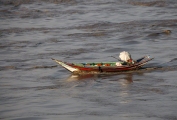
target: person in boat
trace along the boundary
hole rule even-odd
[[[130,53],[125,51],[121,52],[119,56],[120,60],[119,62],[116,62],[117,67],[118,66],[127,65],[131,65],[135,63],[132,58]]]

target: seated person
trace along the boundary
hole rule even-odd
[[[119,57],[121,61],[116,63],[117,66],[127,65],[131,65],[135,63],[134,62],[132,58],[131,57],[130,53],[129,53],[125,51],[124,51],[120,53]]]

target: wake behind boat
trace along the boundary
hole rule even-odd
[[[66,69],[73,73],[89,73],[94,72],[98,73],[109,72],[117,72],[130,71],[139,69],[148,62],[153,59],[149,56],[145,56],[141,58],[136,60],[132,60],[131,55],[127,52],[124,51],[120,53],[120,60],[115,62],[101,62],[81,63],[70,63],[55,59],[52,58],[52,60],[53,60]]]

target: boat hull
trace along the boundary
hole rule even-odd
[[[61,61],[56,59],[51,59],[53,60],[66,69],[73,73],[83,73],[94,72],[98,73],[99,71],[99,73],[106,72],[117,72],[130,71],[139,69],[148,62],[154,58],[150,58],[149,56],[144,56],[146,57],[143,57],[135,61],[135,63],[131,65],[127,65],[117,66],[114,64],[117,62],[114,62],[94,63],[94,66],[92,62],[92,65],[87,63],[78,63],[80,64],[73,63],[69,63]],[[113,64],[115,65],[110,65]]]

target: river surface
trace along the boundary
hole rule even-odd
[[[13,120],[177,120],[177,24],[177,0],[0,0],[0,119]],[[159,67],[159,69],[149,71],[122,73],[111,75],[112,74],[82,75],[78,76],[72,74],[50,59],[54,58],[70,62],[87,62],[110,61],[117,61],[112,56],[118,57],[121,51],[129,51],[134,59],[140,58],[145,55],[149,55],[155,58],[144,67],[152,68],[153,67]]]

